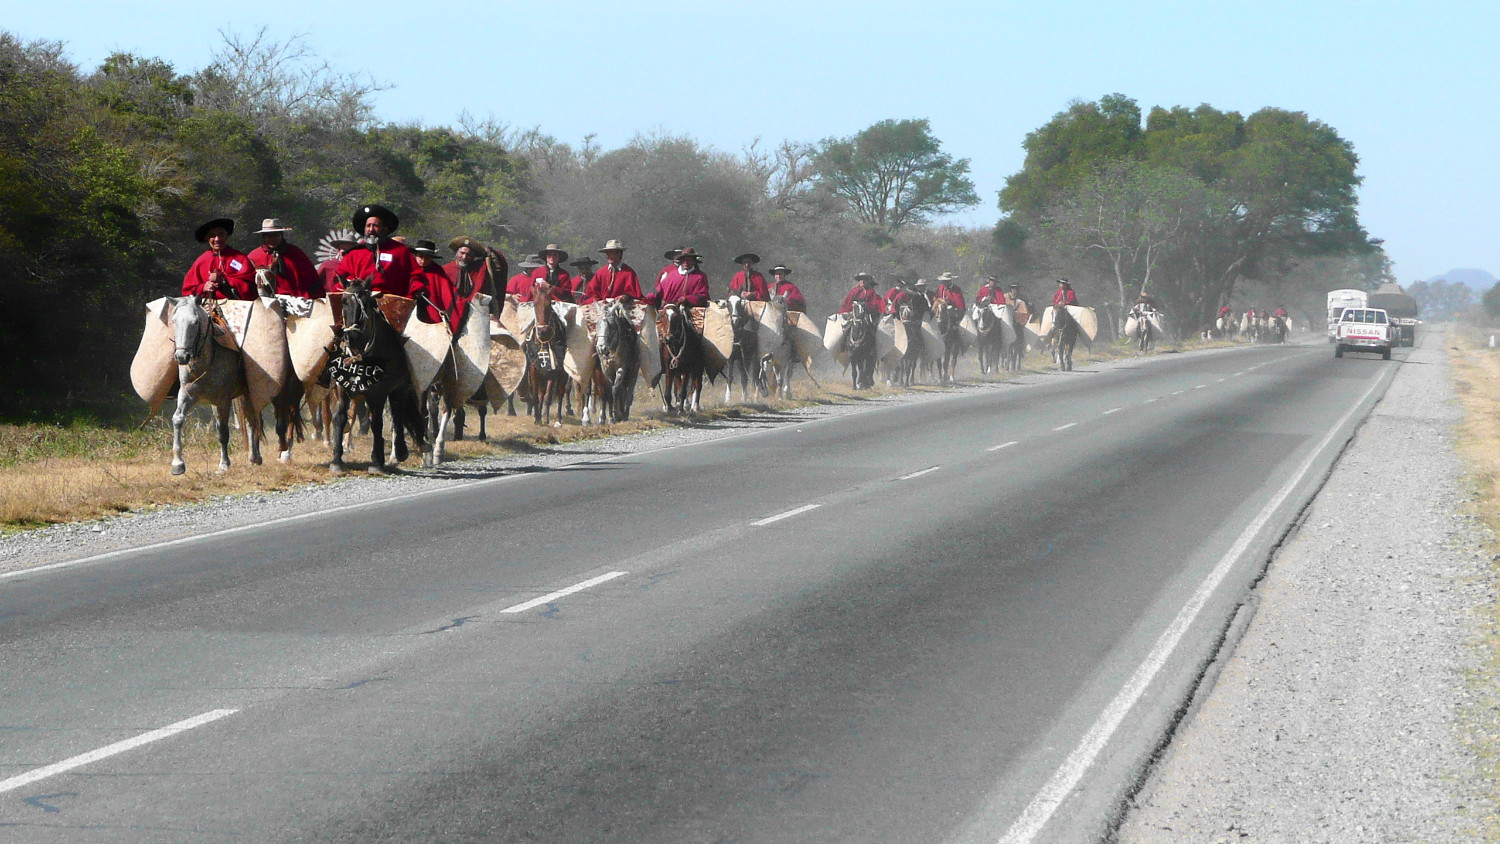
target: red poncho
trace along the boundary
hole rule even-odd
[[[185,275],[182,287],[182,296],[200,295],[211,274],[216,271],[223,274],[226,280],[218,284],[214,294],[215,298],[248,300],[255,297],[254,270],[247,255],[226,245],[218,255],[209,250],[204,252],[195,261]]]
[[[849,313],[853,311],[855,302],[860,301],[877,314],[885,313],[884,300],[873,288],[865,288],[857,284],[846,296],[839,313]]]
[[[276,276],[276,294],[313,299],[321,298],[326,295],[325,285],[321,276],[308,257],[300,248],[290,244],[283,244],[280,251],[282,267]],[[270,268],[276,263],[276,255],[262,245],[247,255],[255,268]]]
[[[709,290],[706,275],[697,269],[684,273],[679,269],[675,269],[664,277],[657,289],[652,295],[652,303],[659,308],[667,304],[684,303],[691,307],[706,307],[709,302]]]
[[[585,304],[619,297],[627,294],[638,300],[644,299],[635,270],[623,264],[617,269],[607,264],[595,271],[585,288],[581,303]]]
[[[806,312],[805,298],[798,287],[790,281],[782,281],[777,283],[773,295],[784,298],[788,312]]]
[[[729,286],[729,294],[738,294],[742,298],[753,301],[765,301],[769,299],[767,283],[762,273],[752,271],[747,281],[744,270],[735,274]]]
[[[1078,304],[1078,299],[1074,290],[1070,287],[1064,287],[1059,289],[1054,293],[1052,304],[1056,307],[1069,306]]]
[[[361,247],[350,250],[338,263],[337,272],[345,278],[366,279],[373,277],[372,290],[412,298],[425,291],[425,282],[419,278],[414,278],[418,269],[415,258],[404,243],[387,238],[379,244],[380,259],[377,273],[376,260],[370,249]]]

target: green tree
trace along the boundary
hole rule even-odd
[[[815,156],[819,182],[846,202],[860,220],[889,233],[911,224],[925,223],[934,215],[948,213],[971,207],[980,201],[968,176],[969,162],[943,152],[927,120],[884,120],[846,139],[824,139]]]

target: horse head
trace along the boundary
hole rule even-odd
[[[368,351],[373,344],[376,331],[374,320],[380,317],[374,294],[368,280],[352,279],[345,283],[342,299],[343,319],[343,338],[347,348],[351,351]]]
[[[255,268],[255,284],[260,296],[269,298],[275,297],[277,288],[277,277],[274,269],[269,267]]]
[[[178,365],[187,365],[195,358],[204,353],[206,344],[212,333],[212,320],[198,296],[186,296],[178,298],[171,299],[171,318],[174,334],[174,359]]]

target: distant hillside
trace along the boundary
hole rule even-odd
[[[1455,282],[1463,284],[1480,293],[1490,290],[1497,283],[1497,278],[1485,270],[1468,268],[1452,269],[1426,280],[1430,282],[1443,281]]]

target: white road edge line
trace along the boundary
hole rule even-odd
[[[1200,389],[1205,388],[1209,385],[1205,384],[1194,385],[1193,389]]]
[[[1102,412],[1102,415],[1109,415],[1118,412],[1124,408],[1121,407],[1116,407]]]
[[[1171,393],[1171,395],[1180,395],[1186,392],[1185,390],[1179,390]]]
[[[936,471],[942,467],[939,466],[933,466],[900,477],[896,480],[908,480]]]
[[[1241,376],[1245,374],[1244,370],[1236,372],[1230,377],[1237,377]]]
[[[1150,398],[1143,401],[1143,404],[1147,404],[1152,403],[1158,400],[1158,398]]]
[[[1227,379],[1225,378],[1220,378],[1216,380],[1216,383],[1222,383]]]
[[[1011,441],[987,448],[986,451],[991,452],[996,451],[1018,444],[1018,441]]]
[[[763,526],[813,510],[821,506],[820,504],[809,504],[778,514],[756,521],[752,522],[750,526]]]
[[[1068,429],[1077,425],[1077,422],[1071,422],[1051,429],[1054,431],[1060,431]]]
[[[1367,391],[1316,446],[1287,482],[1244,530],[1158,639],[1146,658],[1085,734],[1082,740],[1029,804],[1000,840],[998,844],[1023,844],[1033,841],[1096,759],[1130,711],[1165,664],[1198,615],[1239,558],[1275,512],[1292,494],[1318,458],[1384,379],[1378,377]]]
[[[520,613],[551,602],[555,600],[627,574],[623,571],[613,571],[525,602],[512,606],[501,611],[506,614]]]
[[[180,733],[239,712],[239,709],[220,709],[208,712],[98,749],[0,781],[0,793],[8,792],[56,775]]]

